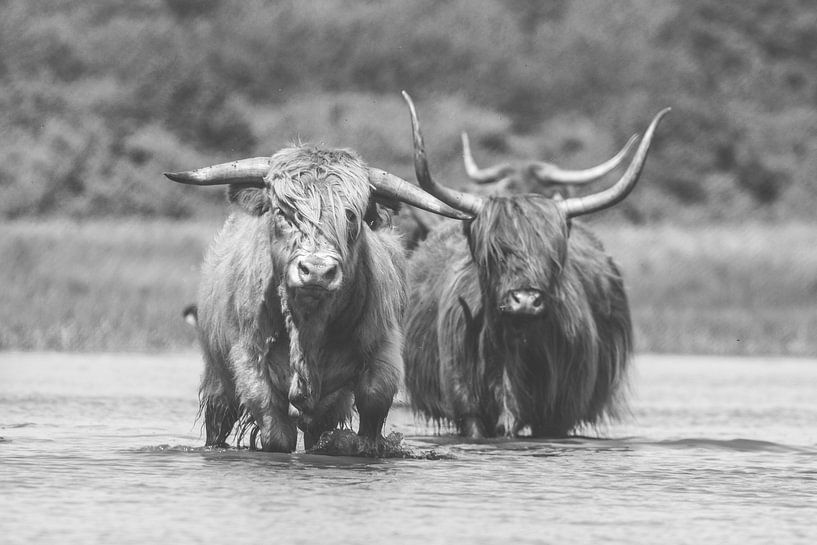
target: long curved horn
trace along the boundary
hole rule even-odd
[[[594,167],[581,170],[569,170],[563,169],[551,163],[545,162],[535,162],[531,163],[531,172],[538,181],[545,183],[574,184],[582,184],[590,182],[604,176],[618,166],[629,152],[632,147],[638,140],[638,135],[633,135],[622,149],[612,158]]]
[[[672,108],[665,108],[654,117],[646,131],[633,159],[622,177],[612,186],[597,193],[581,197],[573,197],[558,202],[558,204],[568,218],[596,212],[612,206],[624,199],[634,187],[637,182],[644,165],[655,130],[659,122]]]
[[[375,195],[392,200],[396,200],[433,213],[455,219],[468,219],[470,216],[441,202],[428,193],[406,181],[394,175],[382,170],[369,167],[369,182]]]
[[[270,159],[266,157],[255,157],[178,173],[164,173],[167,178],[179,183],[203,186],[230,184],[240,184],[264,187],[263,180],[270,168]],[[431,212],[458,219],[466,219],[468,216],[447,206],[408,182],[379,169],[369,169],[369,180],[375,193],[388,199],[398,200]]]
[[[404,90],[402,94],[408,105],[410,111],[414,145],[414,160],[416,176],[420,185],[425,191],[453,208],[472,215],[477,215],[485,203],[480,197],[448,188],[436,183],[431,177],[429,170],[422,136],[414,104],[409,95]]]
[[[204,186],[231,184],[240,184],[264,187],[263,179],[267,174],[270,168],[270,157],[255,157],[211,166],[189,171],[174,173],[163,173],[166,177],[173,181],[184,184]]]
[[[481,184],[497,182],[512,172],[513,168],[507,163],[503,163],[495,166],[482,169],[477,166],[474,160],[471,152],[469,139],[466,132],[461,133],[463,153],[463,160],[467,175],[476,182]]]

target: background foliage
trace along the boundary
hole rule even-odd
[[[479,164],[538,158],[569,167],[585,167],[612,155],[632,133],[643,131],[651,116],[667,104],[675,109],[661,129],[640,188],[611,215],[636,222],[670,219],[676,221],[812,218],[817,198],[817,10],[811,0],[684,0],[485,0],[419,1],[107,0],[0,0],[0,217],[48,215],[202,217],[222,208],[222,193],[174,186],[159,174],[249,155],[267,155],[295,139],[356,148],[368,162],[412,179],[408,117],[398,91],[406,88],[417,101],[431,154],[432,168],[455,186],[465,177],[460,162],[459,131],[469,130]]]

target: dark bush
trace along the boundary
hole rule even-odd
[[[644,175],[651,181],[632,194],[620,215],[646,222],[657,217],[723,218],[724,209],[712,201],[729,202],[730,215],[758,208],[773,214],[806,213],[817,205],[817,189],[812,188],[817,119],[817,14],[809,0],[672,1],[566,1],[500,0],[299,2],[295,0],[66,0],[62,2],[4,0],[0,28],[0,215],[53,214],[143,214],[182,217],[222,205],[218,192],[168,193],[144,190],[143,182],[155,183],[161,170],[198,165],[249,154],[268,153],[296,138],[357,148],[370,163],[390,167],[411,178],[410,139],[400,89],[411,92],[420,107],[436,171],[454,181],[463,179],[459,133],[468,129],[481,165],[538,158],[577,167],[601,159],[634,132],[643,130],[651,115],[668,104],[675,109],[662,126]],[[146,145],[152,137],[166,149]]]
[[[663,186],[684,205],[700,204],[706,201],[706,194],[702,187],[699,180],[673,177],[668,179]]]
[[[200,16],[206,16],[216,9],[219,4],[219,0],[164,0],[165,4],[174,15],[180,18],[186,18]]]
[[[738,170],[738,178],[740,186],[750,192],[757,202],[764,205],[772,204],[779,198],[784,189],[790,182],[785,173],[771,169],[765,165],[760,160],[754,159],[747,164],[740,166]]]

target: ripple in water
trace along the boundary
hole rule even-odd
[[[254,543],[278,538],[304,543],[326,540],[354,543],[394,542],[424,545],[441,542],[484,543],[655,543],[734,543],[742,545],[773,543],[817,543],[817,530],[810,515],[817,478],[817,400],[817,362],[709,361],[640,358],[639,389],[632,399],[634,417],[609,427],[605,438],[578,436],[555,440],[526,438],[471,441],[424,426],[405,408],[395,407],[388,417],[386,441],[373,450],[348,430],[328,434],[311,453],[282,454],[203,447],[204,438],[194,429],[200,361],[197,355],[177,363],[180,380],[170,379],[166,355],[132,361],[126,356],[41,363],[34,357],[0,355],[0,371],[19,380],[13,384],[0,380],[0,414],[6,421],[0,440],[0,532],[4,543],[111,543],[129,543],[209,541],[227,531],[233,540]],[[102,377],[92,390],[101,394],[88,398],[87,377]]]

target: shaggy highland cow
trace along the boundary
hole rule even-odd
[[[454,423],[461,434],[472,438],[499,435],[514,436],[527,426],[533,436],[561,437],[583,424],[595,424],[606,416],[615,416],[617,398],[624,379],[631,350],[631,324],[627,300],[619,270],[589,229],[570,219],[607,208],[622,200],[633,188],[641,172],[657,124],[668,110],[661,111],[652,121],[627,170],[613,187],[589,196],[555,200],[537,194],[480,197],[441,186],[430,177],[415,108],[407,94],[414,134],[416,175],[422,187],[443,202],[472,216],[463,223],[447,222],[435,230],[411,257],[409,273],[410,294],[405,333],[405,380],[413,409],[431,420]]]
[[[353,404],[359,413],[359,435],[376,443],[381,439],[381,431],[401,378],[402,319],[406,301],[405,260],[398,236],[389,228],[380,228],[375,202],[404,202],[453,217],[463,217],[418,188],[386,172],[369,168],[351,151],[323,149],[304,145],[281,150],[269,158],[249,159],[166,176],[177,182],[200,185],[229,184],[228,199],[236,207],[207,253],[202,269],[196,321],[205,364],[199,397],[206,430],[206,445],[223,445],[238,421],[238,443],[249,429],[251,449],[259,438],[262,450],[290,452],[296,448],[297,428],[303,430],[305,448],[311,448],[322,433],[350,420]]]

